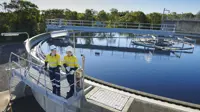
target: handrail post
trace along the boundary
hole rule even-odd
[[[138,29],[140,29],[140,22],[138,25]]]
[[[63,25],[62,24],[62,20],[60,18],[59,20],[59,26]]]
[[[19,56],[17,56],[18,58],[18,62],[20,66],[20,75],[22,73],[21,68],[21,64]]]
[[[76,90],[77,86],[76,73],[76,71],[73,76],[74,76],[74,93],[76,97],[77,95],[77,91]],[[71,86],[72,86],[72,85],[71,84]]]
[[[8,86],[10,97],[11,95],[11,85],[10,83],[12,75],[11,69],[12,71],[12,64],[11,66],[12,60],[11,59],[13,54],[12,51],[9,58],[9,71],[8,82]]]
[[[47,94],[47,90],[46,79],[46,72],[43,68],[42,70],[44,74],[44,76],[45,88],[46,95],[49,95]]]
[[[81,76],[82,75],[81,79],[82,78],[81,80],[82,86],[83,91],[82,89],[82,95],[84,95],[84,85],[85,87],[84,83],[84,79],[85,75],[84,77],[85,64],[85,57],[86,56],[82,55],[82,69],[81,74],[82,72]]]
[[[176,24],[174,24],[173,32],[176,32]]]

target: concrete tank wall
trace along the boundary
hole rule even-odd
[[[187,33],[189,33],[200,34],[200,21],[188,20],[166,20],[165,19],[164,24],[176,24],[176,32]]]

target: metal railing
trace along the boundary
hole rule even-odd
[[[18,70],[19,73],[25,75],[22,75],[23,79],[33,80],[32,81],[33,84],[35,82],[38,86],[41,85],[46,92],[47,97],[48,96],[48,92],[53,90],[46,85],[49,83],[51,83],[51,81],[47,79],[49,78],[48,71],[49,73],[48,69],[47,71],[43,69],[43,65],[40,64],[40,62],[36,63],[35,63],[30,60],[28,60],[12,52],[11,51],[9,62],[9,68],[11,71],[11,68],[16,68],[13,70]],[[77,93],[80,91],[77,91],[77,88],[83,92],[84,85],[84,81],[83,70],[79,68],[79,69],[76,70],[74,74],[74,84],[63,87],[61,85],[61,89],[65,89],[70,88],[70,86],[74,85],[74,96],[77,96]],[[66,76],[67,74],[62,73],[58,73],[56,74],[61,76],[66,78]],[[61,93],[61,97],[65,98],[67,96],[62,96],[62,94]],[[83,94],[84,93],[80,94],[83,95]],[[62,78],[61,81],[63,80]],[[42,77],[43,75],[43,79]]]
[[[103,21],[97,21],[81,20],[73,20],[57,19],[47,19],[46,22],[47,27],[50,26],[56,26],[60,27],[65,26],[83,26],[94,27],[111,28],[118,28],[135,29],[139,29],[154,30],[158,30],[171,31],[175,31],[176,27],[176,25],[172,24],[158,24],[142,23],[125,22],[119,22]]]

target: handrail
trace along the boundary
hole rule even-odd
[[[120,22],[104,21],[97,21],[81,20],[73,20],[57,19],[47,19],[46,21],[46,25],[49,26],[59,26],[57,27],[64,26],[85,26],[96,27],[100,27],[117,28],[125,28],[132,29],[130,28],[135,29],[141,29],[158,30],[171,31],[175,32],[176,26],[175,24],[157,24],[145,23],[141,23],[125,22]]]
[[[51,83],[51,81],[48,81],[47,78],[48,75],[45,74],[48,74],[48,71],[45,71],[42,67],[41,69],[41,65],[37,64],[26,59],[12,52],[11,51],[10,57],[10,61],[9,64],[10,62],[10,66],[12,62],[15,66],[16,64],[16,67],[19,67],[20,73],[21,75],[23,70],[24,72],[24,73],[28,74],[28,76],[32,79],[34,79],[37,83],[36,82],[37,86],[39,84],[43,86],[47,94],[47,90],[51,90],[52,89],[48,88],[47,83]],[[78,86],[82,88],[83,88],[82,84],[80,83],[84,83],[82,82],[83,78],[83,74],[80,72],[77,71],[79,70],[81,69],[79,69],[75,72],[74,79],[75,77],[74,82],[74,83],[65,87],[60,87],[63,88],[70,88],[70,86],[74,85],[75,87],[73,88],[76,89],[76,85],[81,84]],[[40,68],[37,68],[42,70],[37,70],[39,75],[37,75],[31,72],[30,70],[30,67],[28,67],[27,66],[23,67],[23,65],[21,65],[22,63],[24,61],[30,63],[26,65],[34,65]],[[76,76],[77,73],[80,73],[81,75],[81,76],[77,81]],[[17,59],[17,61],[13,61],[12,59],[14,55]],[[40,75],[43,74],[44,78],[41,78]],[[64,74],[58,73],[56,74],[61,75],[62,75]],[[74,95],[77,95],[76,91],[75,89],[75,93]],[[28,77],[26,76],[26,74],[23,79]],[[13,64],[12,66],[9,67],[13,68]],[[40,81],[44,81],[43,83]],[[39,78],[40,80],[37,79]],[[23,61],[21,61],[22,59]],[[29,68],[28,70],[27,68]]]
[[[52,20],[56,22],[59,22],[60,20],[64,22],[74,22],[72,21],[77,22],[99,22],[106,23],[110,23],[110,21],[97,21],[83,20],[72,20],[58,19],[45,19],[48,21],[52,21]],[[174,24],[157,24],[145,23],[141,23],[127,22],[119,22],[115,21],[117,22],[111,22],[114,23],[124,23],[137,24],[142,24],[155,25],[168,25],[171,26],[169,25],[174,26]]]

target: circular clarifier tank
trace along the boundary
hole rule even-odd
[[[133,89],[166,97],[189,102],[193,103],[200,104],[200,71],[199,66],[200,58],[200,44],[197,43],[195,46],[194,51],[166,51],[147,48],[143,46],[139,46],[132,44],[132,41],[135,37],[129,34],[109,33],[89,33],[85,32],[87,33],[82,33],[82,36],[76,36],[75,40],[71,37],[64,38],[55,40],[48,40],[43,43],[41,47],[42,52],[46,54],[50,53],[50,46],[54,45],[57,46],[57,50],[63,59],[66,52],[65,48],[69,45],[73,46],[75,41],[75,54],[79,61],[79,64],[81,64],[81,54],[84,54],[86,58],[85,73],[88,75],[98,79],[118,85]]]

